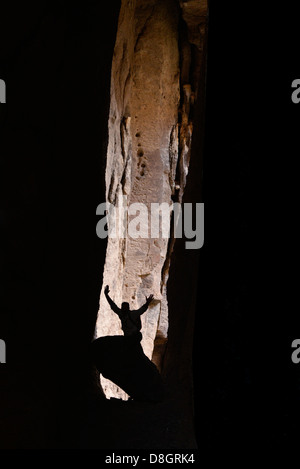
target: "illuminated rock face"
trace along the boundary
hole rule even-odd
[[[192,86],[189,82],[190,52],[184,55],[188,48],[180,37],[180,11],[192,23],[193,39],[196,35],[197,25],[194,12],[196,7],[196,18],[199,13],[196,2],[181,3],[175,0],[124,0],[122,3],[112,66],[110,115],[108,124],[109,134],[106,174],[106,200],[118,208],[141,202],[150,210],[151,203],[170,203],[182,200],[189,163],[193,128],[190,118],[190,109],[195,97]],[[129,302],[131,309],[138,309],[145,301],[145,297],[152,293],[155,297],[148,310],[142,317],[142,346],[145,353],[161,370],[161,360],[165,349],[168,333],[168,307],[166,287],[173,244],[168,238],[151,237],[149,228],[149,237],[133,239],[129,237],[108,240],[106,260],[104,271],[103,288],[108,284],[110,288],[110,296],[119,307],[123,301]],[[120,319],[110,309],[102,290],[95,337],[122,334]],[[128,398],[123,391],[103,377],[100,382],[107,397]],[[128,222],[135,217],[128,215]]]
[[[172,202],[171,197],[175,182],[171,175],[175,173],[177,161],[177,127],[180,92],[179,73],[178,20],[173,0],[161,2],[155,1],[145,2],[140,0],[136,2],[123,2],[119,20],[119,24],[112,69],[111,100],[109,127],[109,143],[106,174],[107,200],[118,207],[123,201],[122,196],[127,196],[127,205],[142,201],[150,210],[150,203]],[[127,301],[134,310],[145,302],[145,296],[154,293],[154,300],[147,311],[142,317],[142,344],[145,354],[151,359],[157,333],[166,340],[168,326],[165,282],[162,278],[162,272],[167,253],[168,238],[143,238],[133,239],[127,236],[127,239],[109,240],[108,244],[103,286],[109,283],[112,298],[120,307],[121,301]],[[122,334],[118,317],[112,312],[102,293],[97,328],[97,336]],[[124,396],[123,392],[110,389],[111,385],[103,380],[102,384],[107,395]]]

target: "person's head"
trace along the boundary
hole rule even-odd
[[[129,311],[129,303],[127,302],[123,302],[121,307],[122,311],[126,312]]]

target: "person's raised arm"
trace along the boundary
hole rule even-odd
[[[105,295],[108,302],[111,308],[116,314],[120,315],[121,311],[109,296],[109,287],[107,284],[104,290]]]
[[[135,311],[139,314],[142,315],[147,310],[149,305],[153,299],[154,297],[152,293],[148,298],[146,296],[146,302],[142,307]]]

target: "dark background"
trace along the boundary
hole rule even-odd
[[[0,335],[7,343],[7,363],[0,368],[0,445],[4,448],[77,448],[83,414],[86,410],[82,402],[88,377],[86,364],[99,302],[106,241],[96,238],[96,206],[105,200],[104,176],[110,82],[110,71],[120,3],[114,0],[104,7],[101,2],[32,1],[20,3],[12,2],[1,4],[0,29],[0,75],[7,83],[7,103],[1,106],[0,152],[1,156],[0,182],[1,194],[1,276]]]
[[[196,403],[198,440],[213,455],[217,451],[228,451],[232,456],[241,449],[258,455],[262,449],[270,455],[279,449],[291,447],[299,441],[300,366],[291,362],[291,342],[299,337],[298,288],[298,270],[297,215],[298,183],[297,162],[300,107],[291,102],[291,82],[300,76],[298,47],[300,36],[294,2],[287,2],[280,11],[267,3],[264,7],[242,2],[211,2],[209,26],[206,127],[204,160],[205,182],[205,246],[201,252],[199,269],[198,308],[195,342],[195,378],[198,397]]]
[[[291,362],[291,341],[299,336],[297,293],[297,159],[300,106],[291,102],[291,82],[300,75],[297,47],[299,37],[297,19],[292,5],[285,4],[283,11],[237,2],[211,4],[209,28],[206,129],[204,159],[205,245],[200,252],[198,301],[195,332],[194,361],[196,428],[200,448],[235,451],[239,447],[258,451],[296,443],[299,433],[300,366]],[[1,367],[1,443],[8,446],[20,428],[27,438],[25,445],[37,440],[36,427],[47,436],[56,432],[62,448],[71,446],[78,422],[73,410],[77,405],[84,376],[85,348],[91,336],[99,286],[96,280],[106,247],[93,244],[96,221],[93,207],[104,199],[103,172],[98,156],[105,151],[107,113],[109,73],[112,49],[101,44],[114,44],[118,3],[78,2],[39,2],[35,3],[1,5],[0,28],[0,77],[7,81],[7,104],[0,107],[1,197],[1,308],[0,337],[7,341],[7,364]],[[87,310],[86,331],[81,329],[80,308]],[[99,18],[99,9],[103,9],[101,29],[93,18]],[[43,420],[53,427],[41,430]],[[67,180],[71,192],[64,191]],[[29,428],[23,422],[32,422]]]

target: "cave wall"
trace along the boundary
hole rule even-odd
[[[115,207],[127,207],[134,202],[143,202],[149,209],[151,202],[201,202],[202,176],[201,153],[202,149],[205,77],[205,44],[207,33],[207,2],[191,0],[185,3],[171,0],[141,1],[122,1],[112,67],[110,117],[106,177],[106,200]],[[175,362],[188,364],[186,369],[190,371],[186,382],[191,383],[191,350],[193,339],[193,325],[194,306],[189,307],[190,293],[195,294],[195,281],[198,268],[198,254],[192,251],[188,255],[192,260],[190,269],[185,258],[186,252],[183,240],[175,240],[171,230],[170,239],[160,237],[132,239],[128,234],[128,223],[132,219],[128,216],[124,238],[108,240],[103,286],[110,285],[112,299],[120,306],[123,301],[127,301],[133,309],[140,307],[150,293],[154,293],[154,300],[142,318],[143,349],[147,356],[153,360],[164,375],[168,377]],[[110,308],[102,291],[96,330],[96,336],[115,335],[122,334],[120,321]],[[101,382],[107,397],[127,398],[126,394],[116,386],[102,377]],[[180,256],[181,251],[182,259],[172,271],[170,294],[167,289],[170,268],[174,257]],[[176,301],[171,300],[172,308],[168,308],[169,296],[176,297],[180,291],[179,308],[176,308]],[[191,272],[190,292],[182,288],[188,277],[187,272]],[[186,345],[181,347],[185,331],[185,323],[191,324],[186,335]],[[170,321],[172,331],[177,327],[176,337],[168,333]],[[189,175],[192,151],[193,156],[192,171]],[[184,280],[177,272],[178,267]],[[182,319],[183,329],[179,328]]]
[[[170,265],[167,289],[167,295],[169,311],[169,320],[168,341],[163,358],[162,373],[168,388],[180,408],[184,408],[184,415],[186,416],[187,434],[193,434],[195,430],[195,404],[199,404],[199,390],[201,386],[201,370],[195,368],[193,352],[200,350],[199,345],[199,333],[202,322],[201,318],[205,284],[203,270],[205,249],[190,250],[185,248],[185,239],[175,239]],[[206,73],[208,32],[208,6],[206,1],[200,2],[192,0],[188,2],[180,2],[182,10],[181,39],[181,84],[183,108],[188,111],[181,124],[180,145],[183,149],[188,135],[187,130],[192,127],[192,140],[189,150],[189,168],[182,196],[181,203],[204,203],[204,186],[203,179],[204,163],[203,159],[205,134]],[[186,88],[190,89],[191,98],[187,107],[186,104]],[[201,358],[197,356],[197,364],[202,363]],[[197,328],[195,331],[195,320],[197,320]],[[202,337],[206,331],[201,331]]]
[[[175,173],[178,156],[178,110],[180,98],[179,81],[178,16],[178,4],[172,0],[141,2],[124,1],[121,9],[112,68],[111,101],[109,124],[109,143],[107,159],[106,179],[107,201],[118,207],[124,204],[129,205],[141,201],[150,211],[151,203],[171,202],[171,197],[175,190]],[[119,306],[123,300],[129,302],[132,309],[138,309],[145,301],[145,296],[154,293],[154,299],[147,312],[142,317],[143,348],[147,356],[152,357],[155,339],[158,334],[162,341],[166,341],[168,325],[165,281],[161,278],[168,247],[168,238],[155,237],[133,239],[126,234],[126,239],[109,239],[108,244],[103,285],[109,284],[112,298]],[[111,310],[102,292],[97,327],[97,336],[122,334],[119,319]],[[107,395],[124,396],[123,392],[102,378],[102,385]]]

